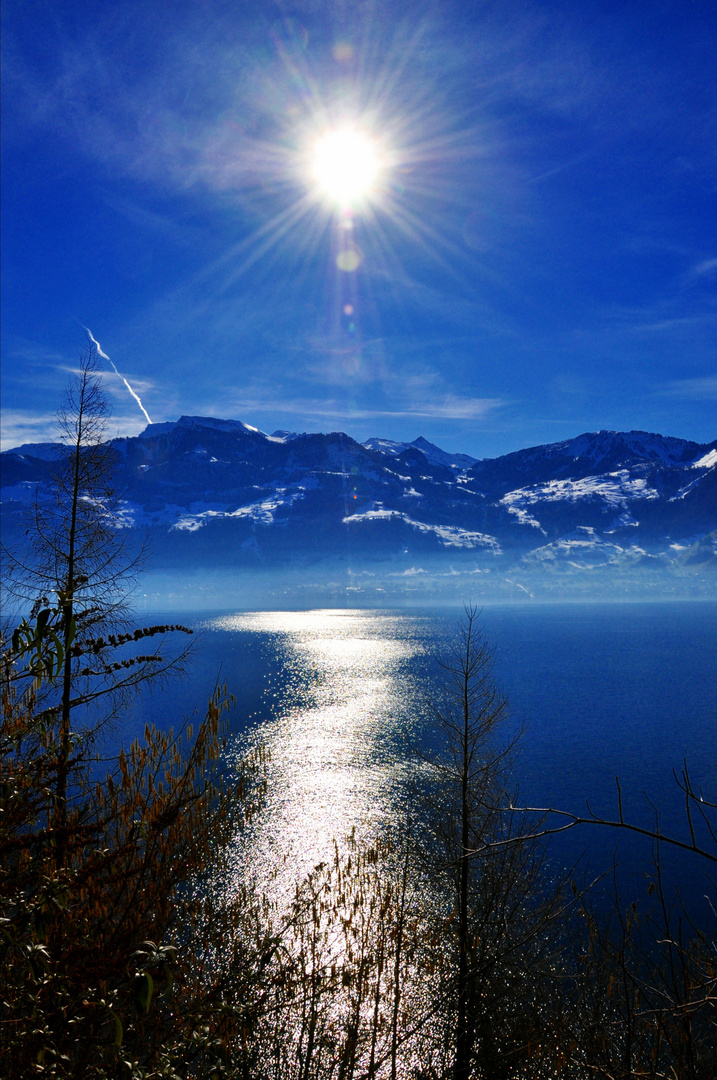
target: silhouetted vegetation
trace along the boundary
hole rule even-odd
[[[183,627],[121,625],[120,553],[114,545],[101,424],[105,409],[89,353],[78,374],[65,423],[71,442],[52,526],[36,518],[31,550],[22,565],[29,613],[4,645],[0,739],[0,960],[2,967],[0,1062],[3,1076],[174,1078],[234,1077],[238,1080],[507,1080],[511,1078],[713,1078],[717,1073],[717,951],[713,935],[692,924],[665,882],[661,854],[665,843],[682,842],[701,860],[717,859],[716,807],[695,790],[686,771],[681,775],[688,834],[684,842],[645,827],[654,845],[654,871],[643,902],[623,902],[616,883],[611,917],[590,912],[589,895],[545,860],[550,834],[583,822],[515,809],[511,786],[511,743],[503,741],[507,704],[494,683],[491,653],[469,609],[455,646],[444,660],[445,681],[435,707],[435,751],[415,753],[410,811],[379,839],[337,838],[332,860],[319,865],[286,896],[263,881],[252,882],[243,865],[247,821],[261,829],[262,756],[237,769],[227,766],[224,715],[231,698],[217,689],[200,724],[164,731],[148,723],[143,737],[107,756],[106,724],[120,714],[128,691],[171,670],[162,646],[145,646]],[[585,819],[600,827],[631,828],[620,810],[615,820]]]

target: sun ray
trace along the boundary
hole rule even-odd
[[[317,333],[323,335],[331,325],[337,343],[349,330],[341,315],[348,296],[357,312],[351,318],[352,348],[360,349],[362,329],[377,334],[389,279],[403,284],[392,311],[413,310],[406,282],[420,281],[432,263],[448,289],[451,281],[465,287],[475,280],[476,251],[467,249],[456,221],[463,209],[466,219],[482,194],[480,187],[466,185],[466,169],[476,176],[480,158],[495,156],[496,147],[481,140],[481,127],[474,116],[456,115],[445,88],[422,77],[426,26],[405,26],[392,42],[380,41],[368,33],[352,43],[340,78],[327,77],[325,67],[306,48],[277,48],[277,64],[252,136],[233,145],[227,138],[214,160],[223,192],[237,190],[237,227],[245,231],[252,221],[257,226],[213,261],[200,276],[214,280],[219,292],[226,294],[245,281],[250,287],[270,283],[287,308],[304,295],[317,312]]]

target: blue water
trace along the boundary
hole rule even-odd
[[[287,835],[295,839],[305,822],[309,846],[351,827],[396,813],[396,781],[412,745],[431,738],[431,703],[440,695],[438,658],[448,649],[461,613],[454,611],[195,614],[184,621],[200,630],[193,664],[186,679],[150,695],[128,728],[139,727],[147,713],[163,724],[202,706],[216,681],[225,681],[238,701],[230,719],[235,745],[240,749],[262,740],[273,753],[267,828],[275,849]],[[664,832],[686,837],[682,799],[672,776],[686,758],[693,783],[717,802],[717,603],[676,603],[492,606],[484,608],[479,621],[495,652],[495,680],[510,698],[510,731],[523,730],[512,776],[523,805],[559,807],[581,813],[588,802],[595,811],[612,817],[616,813],[616,776],[620,777],[625,818],[650,827],[657,808]],[[610,829],[574,829],[554,845],[552,859],[566,866],[582,856],[580,874],[592,875],[610,866],[616,849],[624,891],[641,891],[651,864],[649,843]],[[664,865],[672,879],[692,898],[708,893],[703,862],[665,848]]]

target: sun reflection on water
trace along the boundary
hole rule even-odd
[[[279,977],[272,988],[271,1008],[281,1011],[283,1063],[309,1057],[315,1023],[320,1031],[323,1059],[331,1070],[347,1056],[346,1032],[372,1032],[377,1061],[389,1055],[388,1005],[399,991],[402,1010],[427,1018],[413,1039],[400,1049],[395,1077],[417,1076],[424,1044],[441,1042],[435,1006],[440,984],[440,963],[420,972],[414,955],[422,939],[422,919],[439,909],[424,875],[408,864],[407,838],[394,826],[406,820],[405,778],[411,773],[407,749],[426,717],[419,715],[427,653],[432,651],[428,620],[378,611],[318,610],[227,615],[204,624],[205,629],[247,635],[262,642],[261,662],[272,671],[257,724],[238,737],[232,749],[238,761],[263,747],[267,786],[264,803],[234,847],[228,867],[212,878],[212,890],[239,901],[251,941],[256,925],[280,946]],[[276,1041],[276,1031],[269,1025],[266,1039]],[[380,1016],[377,1001],[386,1004]]]
[[[320,610],[305,612],[264,612],[223,616],[211,622],[211,628],[269,635],[281,675],[277,698],[267,699],[267,709],[259,724],[239,739],[236,749],[238,757],[263,746],[267,757],[267,796],[247,849],[253,875],[268,881],[281,861],[287,886],[292,886],[321,862],[331,858],[335,841],[340,843],[353,829],[365,841],[375,838],[396,813],[406,740],[416,720],[408,703],[416,699],[416,674],[408,670],[409,662],[425,650],[425,639],[407,632],[405,620],[383,611]]]

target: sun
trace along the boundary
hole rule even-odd
[[[313,149],[311,165],[312,178],[318,185],[323,195],[342,207],[351,205],[369,196],[374,189],[375,183],[381,170],[381,161],[377,145],[370,137],[353,127],[344,127],[327,132],[317,139]]]

